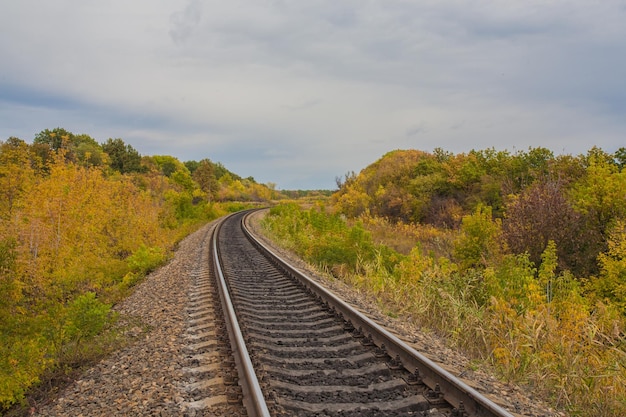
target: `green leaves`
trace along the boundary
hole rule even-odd
[[[103,303],[98,300],[94,292],[90,292],[80,295],[67,307],[66,320],[64,328],[64,334],[71,340],[79,341],[93,337],[101,332],[106,323],[110,315],[110,310],[111,306]]]
[[[130,145],[125,143],[122,139],[118,138],[114,139],[109,138],[106,143],[102,144],[102,150],[107,153],[110,160],[110,167],[113,169],[118,171],[123,174],[134,172],[142,172],[144,169],[141,164],[141,156],[137,150]]]
[[[127,260],[130,271],[134,273],[146,274],[152,271],[165,262],[166,258],[165,250],[159,247],[149,247],[145,245],[141,245]]]
[[[265,226],[281,239],[287,241],[289,246],[306,259],[329,270],[336,268],[353,273],[360,271],[365,263],[375,263],[389,272],[393,269],[398,260],[394,251],[381,245],[375,245],[369,232],[359,223],[349,225],[341,215],[328,213],[322,208],[313,208],[309,210],[301,210],[296,204],[286,204],[273,207],[264,221]]]

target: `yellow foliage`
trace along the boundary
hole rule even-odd
[[[600,254],[598,258],[601,268],[599,276],[593,279],[591,283],[593,290],[600,296],[608,299],[620,306],[622,312],[626,314],[626,220],[618,220],[610,231],[608,242],[608,251]]]
[[[15,403],[24,395],[26,388],[38,382],[42,372],[50,366],[52,362],[49,348],[40,340],[30,338],[16,337],[8,337],[4,335],[0,347],[0,410],[9,406]]]
[[[570,286],[568,290],[561,289],[550,303],[546,297],[536,297],[537,288],[533,297],[526,302],[527,309],[520,311],[504,298],[492,297],[485,324],[489,343],[492,347],[492,360],[504,375],[511,379],[529,382],[556,400],[558,406],[573,410],[585,411],[585,415],[621,415],[626,409],[626,404],[619,405],[615,398],[626,398],[626,355],[623,349],[623,333],[626,328],[623,318],[614,310],[603,304],[599,304],[590,309],[579,294],[576,286]],[[601,414],[605,404],[611,404],[611,414]]]
[[[78,341],[89,339],[103,329],[109,317],[109,306],[128,293],[128,289],[168,258],[168,250],[180,239],[203,223],[226,213],[244,208],[241,204],[207,204],[206,195],[195,182],[186,166],[170,156],[144,157],[142,166],[137,165],[126,174],[106,166],[108,159],[94,139],[62,134],[60,140],[56,132],[46,132],[33,147],[14,137],[0,145],[0,410],[21,399],[26,392],[50,366],[67,366],[79,356]],[[255,185],[252,180],[234,180],[229,184],[236,195]],[[77,138],[89,146],[68,147],[68,142]],[[259,196],[266,189],[258,185]]]
[[[106,277],[97,273],[111,266],[111,260],[120,259],[137,250],[141,244],[165,245],[169,236],[159,231],[159,208],[154,205],[148,195],[137,190],[125,177],[115,181],[107,180],[99,170],[85,168],[61,163],[52,165],[49,177],[41,178],[24,202],[21,223],[18,227],[18,238],[24,270],[31,291],[48,289],[51,279],[68,288],[76,288],[76,282],[89,281],[89,288],[97,289]]]

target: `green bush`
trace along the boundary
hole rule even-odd
[[[101,332],[108,320],[111,306],[103,303],[98,300],[94,292],[89,292],[79,296],[68,306],[64,331],[65,336],[70,340],[79,341],[92,338]]]
[[[137,274],[144,275],[154,270],[166,261],[166,255],[164,249],[159,247],[150,247],[143,245],[127,258],[128,265],[131,272]]]
[[[340,265],[352,272],[359,272],[365,264],[375,264],[379,267],[385,268],[388,272],[392,271],[400,257],[395,251],[381,245],[374,244],[370,233],[359,223],[351,226],[341,215],[328,213],[323,207],[315,207],[308,210],[300,209],[296,204],[290,203],[272,207],[263,222],[265,227],[297,253],[305,259],[313,263],[329,269]]]

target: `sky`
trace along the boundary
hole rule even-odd
[[[14,136],[30,142],[42,130],[60,127],[77,134],[86,133],[102,144],[109,138],[121,138],[144,155],[171,155],[183,161],[209,159],[244,177],[253,176],[259,183],[274,183],[278,189],[336,189],[335,177],[359,171],[394,149],[443,150],[456,153],[492,148],[517,152],[540,146],[559,154],[584,154],[595,145],[610,153],[626,145],[626,0],[122,0],[2,0],[0,12],[0,141]]]

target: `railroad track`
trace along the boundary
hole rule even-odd
[[[238,370],[239,397],[249,416],[342,416],[514,417],[506,411],[419,353],[288,264],[254,237],[244,225],[248,211],[228,216],[216,227],[211,243],[213,269],[235,364]]]

